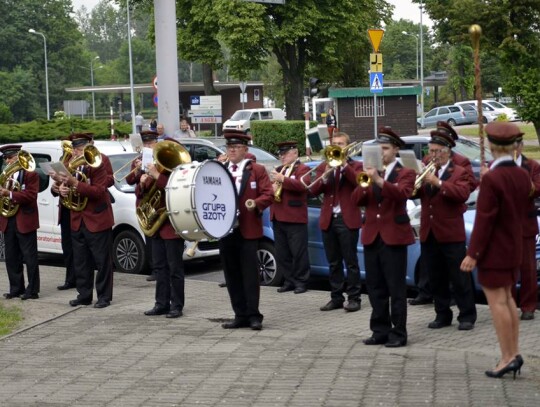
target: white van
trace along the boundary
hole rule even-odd
[[[237,110],[223,125],[223,130],[238,130],[247,133],[250,131],[251,121],[260,120],[285,120],[286,116],[283,110],[276,108],[260,108],[256,109],[251,109]]]
[[[484,117],[488,120],[484,120],[484,122],[488,122],[497,119],[492,117],[496,115],[497,117],[504,113],[509,121],[520,121],[521,119],[515,109],[506,106],[495,100],[487,99],[482,101]],[[470,100],[454,103],[457,105],[464,104],[468,104],[472,105],[476,108],[477,104],[477,100]],[[488,111],[492,113],[487,114]]]
[[[114,216],[112,257],[116,271],[138,274],[149,270],[144,241],[144,235],[139,227],[135,211],[135,200],[134,187],[123,181],[117,182],[108,189],[111,199]],[[54,197],[51,192],[50,178],[42,170],[38,163],[59,161],[63,153],[60,141],[21,142],[22,149],[32,154],[36,162],[36,171],[40,177],[40,186],[37,200],[38,206],[40,227],[37,232],[38,252],[62,254],[60,227],[58,223],[58,197]],[[131,144],[127,141],[112,141],[96,140],[95,145],[99,151],[109,156],[114,172],[138,155],[132,151]],[[185,144],[192,156],[204,153],[207,158],[213,158],[222,152],[206,140],[189,139],[191,145]],[[184,260],[200,259],[207,257],[215,257],[219,255],[218,241],[201,241],[196,248],[194,256],[188,257],[184,250]],[[3,236],[0,236],[0,259],[5,258]],[[118,175],[119,178],[131,171],[128,164]],[[193,246],[195,242],[186,242],[186,248]]]

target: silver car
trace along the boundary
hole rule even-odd
[[[477,113],[474,107],[470,105],[464,105],[460,106],[456,105],[448,105],[437,107],[429,111],[424,117],[424,127],[428,127],[435,126],[438,121],[443,121],[452,126],[477,123]],[[419,118],[417,121],[419,127],[421,127],[421,121]]]

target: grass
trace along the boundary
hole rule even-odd
[[[17,326],[22,319],[21,309],[15,306],[7,308],[0,304],[0,337],[11,333]]]
[[[540,160],[540,146],[538,143],[538,139],[535,128],[532,123],[520,123],[519,127],[524,134],[524,139],[527,143],[524,147],[524,154],[529,158],[533,159]],[[459,128],[459,134],[464,136],[471,137],[478,137],[478,127],[469,127],[467,128]]]

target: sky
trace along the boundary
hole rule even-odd
[[[401,18],[410,20],[416,23],[420,23],[420,13],[418,5],[413,3],[409,0],[386,0],[395,6],[394,13],[394,19],[398,20]],[[73,6],[75,11],[79,9],[83,4],[90,10],[96,5],[98,4],[100,0],[72,0]],[[423,20],[424,25],[432,25],[430,21],[424,13]]]

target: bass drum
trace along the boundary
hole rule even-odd
[[[195,241],[203,239],[218,239],[230,233],[237,220],[237,197],[236,188],[231,174],[224,165],[216,161],[208,161],[183,164],[175,168],[171,174],[166,189],[166,205],[170,221],[179,236],[189,241]]]

